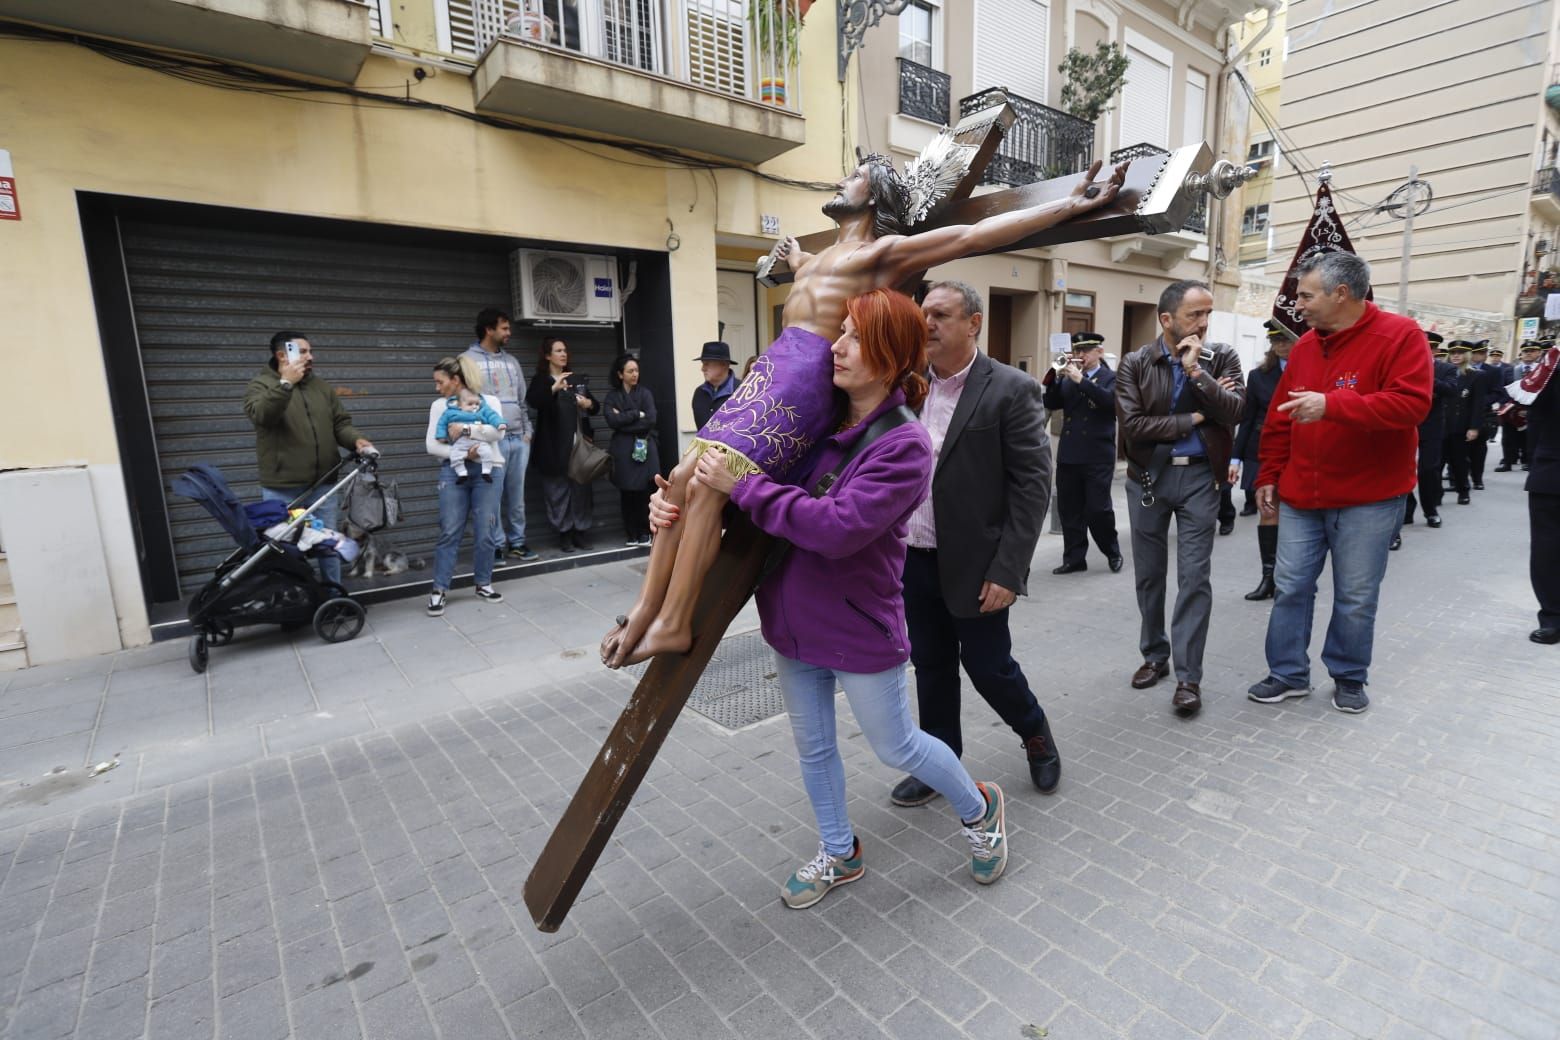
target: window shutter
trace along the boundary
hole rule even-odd
[[[1125,48],[1130,63],[1126,73],[1127,81],[1120,100],[1120,146],[1145,143],[1163,148],[1168,147],[1169,102],[1171,94],[1171,69],[1168,65],[1129,44]]]
[[[687,49],[690,81],[695,85],[743,97],[749,96],[746,68],[746,25],[741,6],[728,0],[687,0],[685,7],[687,23]]]
[[[448,53],[476,59],[484,51],[489,43],[503,34],[509,20],[520,11],[520,0],[436,0],[435,8],[443,17],[438,27],[440,44]],[[558,0],[544,0],[543,5],[547,10],[556,5]]]
[[[388,6],[389,0],[368,0],[371,32],[372,36],[376,37],[393,38],[393,21]]]
[[[1208,89],[1208,77],[1202,72],[1192,70],[1187,73],[1185,105],[1184,133],[1181,145],[1191,145],[1201,143],[1205,140],[1206,134],[1205,124]]]
[[[996,87],[1005,87],[1013,93],[1043,104],[1047,98],[1049,5],[1038,0],[981,0],[977,13],[977,33],[974,89],[978,91]]]

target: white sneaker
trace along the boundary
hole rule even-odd
[[[446,592],[436,590],[431,593],[427,609],[427,615],[434,617],[442,616],[445,612]]]
[[[499,592],[491,585],[480,585],[475,587],[475,592],[478,598],[490,602],[500,602],[504,599],[503,594]]]

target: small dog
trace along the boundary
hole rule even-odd
[[[420,558],[410,558],[395,548],[386,531],[381,531],[370,534],[349,524],[347,528],[348,534],[360,543],[359,556],[347,572],[350,576],[357,577],[391,576],[411,570],[420,570],[426,568],[426,561]]]

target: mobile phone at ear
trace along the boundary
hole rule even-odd
[[[298,343],[294,340],[287,340],[284,345],[286,359],[290,363],[296,364],[300,361],[301,353]]]

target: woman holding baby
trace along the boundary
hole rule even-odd
[[[492,468],[503,465],[502,453],[491,449],[502,437],[504,427],[490,422],[502,414],[498,400],[482,392],[481,375],[472,359],[464,356],[442,358],[432,369],[437,397],[431,406],[425,442],[426,450],[441,461],[438,479],[439,537],[435,547],[433,585],[427,609],[429,616],[443,615],[460,545],[469,520],[474,533],[473,570],[477,597],[493,603],[504,598],[492,585],[497,527],[496,520],[503,480],[492,478]]]

